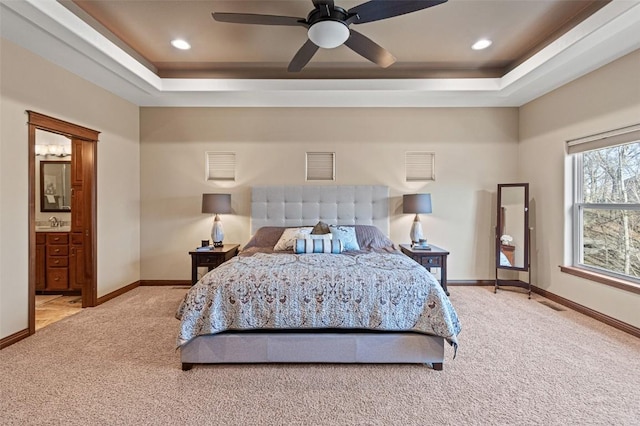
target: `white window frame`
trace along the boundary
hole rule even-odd
[[[572,219],[572,246],[573,256],[572,260],[573,266],[617,279],[631,282],[635,284],[640,284],[640,279],[635,277],[595,266],[584,264],[583,224],[583,213],[585,209],[619,210],[640,211],[640,204],[600,203],[585,203],[583,190],[584,186],[583,157],[585,151],[574,153],[573,166],[573,196]],[[609,146],[605,146],[596,149],[602,149],[621,144],[616,144]],[[630,141],[626,143],[640,143]]]

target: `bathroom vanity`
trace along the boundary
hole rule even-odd
[[[35,279],[37,291],[76,291],[81,289],[81,285],[76,278],[77,267],[81,267],[81,262],[77,261],[78,257],[77,248],[71,244],[69,232],[41,232],[36,232],[36,270]]]

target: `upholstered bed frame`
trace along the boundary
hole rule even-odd
[[[411,332],[376,332],[341,330],[323,330],[318,332],[298,330],[270,332],[228,332],[197,337],[181,348],[182,370],[190,370],[194,364],[207,363],[291,363],[309,362],[318,363],[422,363],[431,364],[435,370],[442,370],[444,357],[444,338]],[[307,185],[302,186],[257,186],[252,189],[251,216],[251,229],[253,233],[262,226],[291,226],[314,225],[320,220],[330,224],[359,224],[374,225],[389,235],[389,219],[388,186],[319,186]]]
[[[320,220],[331,225],[374,225],[389,236],[389,191],[387,186],[312,186],[258,186],[252,188],[251,213],[251,230],[253,235],[261,226],[313,226]]]

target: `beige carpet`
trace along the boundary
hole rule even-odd
[[[451,287],[451,298],[458,311],[463,328],[457,359],[449,348],[443,372],[415,365],[276,365],[198,366],[188,372],[180,371],[179,354],[174,348],[178,322],[172,316],[185,289],[164,287],[141,287],[95,308],[85,310],[39,331],[37,334],[1,351],[0,400],[1,425],[57,424],[72,425],[196,425],[441,425],[445,424],[512,425],[640,425],[640,340],[569,310],[558,312],[540,303],[537,295],[530,301],[521,293],[506,290],[494,295],[488,287]]]

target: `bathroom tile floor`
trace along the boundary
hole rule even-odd
[[[78,312],[82,309],[82,297],[75,295],[71,296],[57,295],[36,295],[35,309],[36,311],[36,331],[46,326],[61,320]]]

